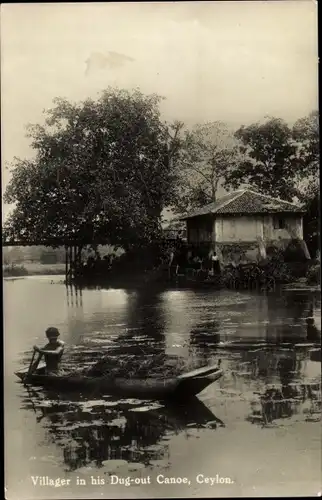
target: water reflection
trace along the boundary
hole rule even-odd
[[[264,349],[255,349],[251,351],[243,351],[241,355],[230,356],[230,364],[232,377],[226,380],[226,391],[234,390],[236,394],[241,394],[241,399],[249,401],[249,413],[246,419],[253,423],[257,423],[264,427],[271,424],[280,425],[285,425],[285,419],[289,419],[289,423],[296,421],[319,421],[321,417],[321,368],[309,359],[310,347],[294,348],[280,348],[269,346]]]
[[[199,400],[195,397],[188,406],[168,405],[164,406],[151,402],[142,402],[138,400],[117,400],[107,397],[100,400],[82,401],[67,399],[57,399],[57,394],[27,389],[27,395],[22,398],[21,406],[25,409],[31,409],[35,412],[37,420],[48,431],[51,440],[61,448],[66,469],[71,471],[90,465],[100,467],[104,461],[121,459],[131,463],[138,462],[148,465],[163,460],[163,466],[170,459],[168,447],[168,442],[172,435],[176,435],[189,429],[211,428],[215,429],[219,426],[223,427],[224,423],[219,419]]]
[[[191,329],[190,334],[190,341],[191,345],[195,346],[201,349],[207,349],[209,346],[212,350],[215,345],[220,342],[220,322],[213,319],[209,319],[205,318],[205,320],[196,325]]]
[[[66,285],[66,293],[67,305],[70,306],[82,307],[83,305],[83,297],[82,288],[78,288],[77,286],[70,285]]]
[[[141,289],[133,295],[129,305],[127,320],[128,329],[127,330],[128,335],[135,335],[135,331],[140,333],[141,336],[153,337],[154,340],[163,341],[164,337],[166,322],[166,311],[164,307],[163,299],[162,295],[157,290],[149,289]]]
[[[252,422],[260,423],[263,427],[273,423],[276,425],[285,425],[285,419],[289,419],[288,424],[296,421],[320,421],[321,417],[321,384],[317,381],[310,383],[294,383],[269,386],[263,392],[258,394],[258,398],[253,400],[251,404],[251,413],[248,419]]]
[[[103,359],[99,366],[109,369],[120,367],[119,373],[125,376],[148,376],[148,365],[150,368],[152,360],[156,370],[162,370],[165,357],[166,343],[164,332],[165,326],[164,310],[162,306],[162,299],[158,293],[154,293],[150,291],[141,290],[130,295],[127,302],[127,314],[126,321],[119,333],[113,336],[109,336],[109,343],[107,347],[108,360]]]

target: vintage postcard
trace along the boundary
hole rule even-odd
[[[7,500],[59,499],[277,497],[321,495],[321,357],[319,132],[317,22],[317,2],[301,1],[42,3],[1,4],[2,222],[4,311],[4,355],[5,495]]]

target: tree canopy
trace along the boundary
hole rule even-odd
[[[233,134],[223,122],[211,122],[201,125],[197,125],[190,131],[186,131],[184,139],[181,145],[180,158],[178,162],[179,171],[178,196],[176,200],[175,210],[180,213],[202,206],[213,201],[215,201],[220,184],[236,166],[239,158],[238,144]]]
[[[316,111],[296,122],[292,127],[279,118],[272,118],[264,122],[240,127],[234,134],[220,121],[195,126],[192,130],[183,132],[183,124],[179,122],[169,123],[162,121],[159,108],[161,97],[156,95],[145,96],[138,90],[130,91],[108,88],[97,100],[89,99],[79,103],[73,103],[61,98],[54,99],[54,106],[46,111],[43,125],[29,125],[28,133],[35,156],[31,159],[15,158],[12,167],[12,177],[4,196],[4,201],[15,206],[5,223],[3,233],[8,240],[47,242],[51,247],[70,242],[113,245],[128,248],[152,242],[160,235],[162,209],[172,207],[179,213],[204,205],[216,199],[219,186],[236,189],[246,183],[263,193],[289,200],[296,197],[306,204],[308,213],[304,223],[315,242],[319,233],[319,115]]]
[[[272,118],[264,123],[257,123],[247,126],[242,126],[236,131],[235,136],[240,142],[240,152],[245,156],[237,167],[226,176],[225,186],[236,188],[245,183],[252,185],[258,190],[264,193],[291,201],[295,197],[301,199],[308,181],[317,180],[319,165],[318,153],[319,149],[319,137],[318,112],[312,112],[309,116],[299,119],[292,128],[284,121],[278,118]]]
[[[26,241],[44,240],[53,245],[58,241],[72,241],[119,245],[125,247],[143,244],[153,239],[160,229],[160,218],[162,209],[173,202],[175,194],[175,164],[179,150],[181,123],[168,124],[161,121],[159,109],[160,97],[156,95],[145,96],[137,90],[131,92],[109,88],[96,100],[89,99],[80,103],[72,103],[62,98],[54,99],[54,107],[46,112],[44,125],[28,126],[28,133],[35,155],[33,159],[14,159],[12,177],[5,193],[5,202],[16,205],[5,224],[4,233],[6,237]]]
[[[305,204],[306,212],[303,219],[303,225],[304,239],[308,246],[310,252],[313,257],[317,252],[320,247],[320,201],[320,187],[317,182],[311,181],[306,190],[306,197],[303,196],[303,200]]]
[[[318,111],[313,111],[306,117],[297,120],[293,127],[292,131],[293,137],[297,144],[297,149],[300,167],[302,176],[306,176],[309,180],[313,180],[314,182],[318,182],[319,172],[319,115]]]

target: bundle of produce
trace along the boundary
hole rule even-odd
[[[179,375],[184,372],[196,368],[190,364],[187,360],[173,356],[168,356],[163,353],[155,356],[143,356],[139,357],[131,355],[123,356],[106,356],[90,368],[85,371],[88,376],[106,376],[132,378],[160,377],[165,378],[174,377]]]

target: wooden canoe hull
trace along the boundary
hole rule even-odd
[[[126,379],[117,377],[113,378],[109,376],[99,377],[86,377],[78,374],[58,376],[52,375],[45,375],[43,367],[26,379],[26,371],[16,372],[16,376],[26,383],[35,386],[41,386],[54,389],[60,392],[72,392],[76,391],[82,393],[114,395],[121,395],[124,397],[131,397],[143,399],[166,399],[170,397],[181,398],[185,398],[195,396],[204,389],[222,376],[222,371],[218,368],[212,368],[205,369],[205,375],[201,373],[189,377],[189,373],[181,377],[167,378]]]

